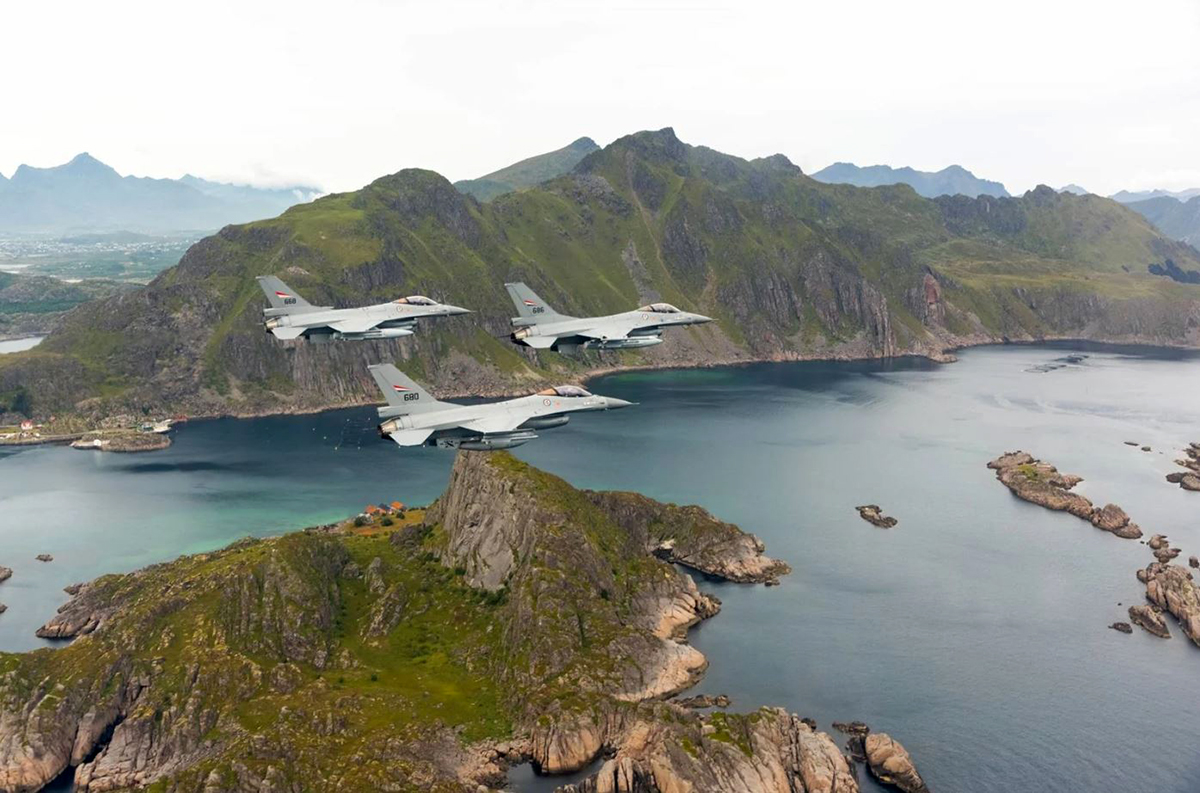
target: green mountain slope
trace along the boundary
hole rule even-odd
[[[1143,217],[1105,198],[1059,194],[1045,186],[1018,198],[920,197],[907,185],[867,189],[811,181],[781,155],[750,161],[681,143],[670,129],[633,134],[585,157],[570,174],[480,205],[433,172],[406,169],[358,190],[294,207],[277,218],[224,229],[194,245],[179,263],[141,291],[79,308],[36,350],[0,358],[0,403],[19,388],[29,393],[35,411],[171,410],[199,414],[308,410],[379,399],[365,366],[389,360],[443,394],[499,394],[616,365],[701,365],[734,361],[888,356],[909,353],[940,356],[950,347],[1001,340],[1067,337],[1193,345],[1200,342],[1200,288],[1153,276],[1146,269],[1170,259],[1186,271],[1200,268],[1197,250],[1161,235]],[[523,279],[560,311],[580,315],[622,310],[660,298],[717,318],[718,323],[671,333],[666,343],[643,352],[570,360],[553,353],[531,354],[505,340],[512,309],[502,284]],[[312,301],[345,307],[420,292],[477,310],[471,315],[428,324],[407,340],[321,345],[278,342],[261,329],[262,298],[253,276],[276,273]]]
[[[470,791],[503,787],[505,765],[531,761],[549,773],[581,769],[606,749],[643,775],[676,781],[696,790],[737,792],[764,762],[802,791],[800,759],[847,768],[832,740],[779,710],[704,716],[658,700],[691,686],[705,670],[705,658],[684,639],[688,627],[717,613],[719,602],[700,592],[691,578],[652,553],[663,537],[622,528],[598,500],[629,495],[585,493],[504,453],[459,455],[447,491],[421,518],[315,529],[232,546],[88,583],[40,630],[42,635],[78,638],[68,646],[0,657],[0,790],[35,791],[70,767],[80,790],[226,791],[309,790]],[[762,549],[756,540],[698,508],[687,510],[642,499],[652,518],[666,512],[685,536]]]
[[[479,178],[455,182],[454,186],[461,192],[472,195],[481,201],[485,202],[505,193],[531,187],[571,171],[585,156],[599,148],[593,140],[587,137],[581,137],[564,148],[528,158]]]

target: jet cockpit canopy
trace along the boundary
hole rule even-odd
[[[681,313],[679,309],[672,305],[664,302],[655,303],[649,304],[638,309],[638,310],[643,312],[666,313]]]
[[[394,301],[400,304],[426,306],[437,305],[436,301],[421,295],[414,295],[406,297]]]
[[[547,388],[538,392],[537,395],[544,396],[575,397],[588,397],[593,395],[582,387],[574,385],[561,385],[555,387]]]

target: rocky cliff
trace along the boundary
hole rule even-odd
[[[320,789],[472,791],[500,786],[508,764],[533,760],[544,772],[578,769],[603,754],[607,759],[585,790],[856,791],[847,761],[828,736],[781,710],[703,715],[663,700],[702,673],[705,659],[686,643],[686,626],[715,613],[719,604],[650,550],[657,530],[625,527],[599,506],[607,494],[584,493],[503,453],[462,453],[446,492],[417,523],[306,531],[266,540],[244,540],[218,552],[191,556],[73,588],[74,597],[43,629],[44,635],[76,638],[67,647],[0,656],[0,791],[35,791],[71,767],[79,790],[93,793],[146,788],[173,793],[304,791]],[[711,534],[743,560],[733,528],[700,511],[646,502],[638,509],[660,515],[705,558],[715,557],[702,540]]]
[[[1200,344],[1200,287],[1153,276],[1146,268],[1171,260],[1185,269],[1200,269],[1200,253],[1157,232],[1141,216],[1107,199],[1037,189],[1019,198],[920,197],[908,186],[864,188],[818,183],[780,155],[750,161],[685,144],[668,129],[632,134],[584,157],[569,174],[481,204],[435,173],[413,169],[386,176],[353,193],[332,195],[290,209],[278,218],[223,229],[193,246],[178,264],[141,291],[80,307],[36,350],[0,358],[0,407],[16,413],[13,394],[24,388],[23,407],[33,413],[137,411],[237,414],[306,410],[378,400],[365,366],[389,360],[443,394],[497,394],[525,390],[538,383],[616,367],[706,365],[741,361],[879,357],[912,353],[940,358],[952,347],[988,342],[1069,337],[1182,345]],[[615,312],[660,298],[717,318],[717,323],[670,333],[666,343],[640,352],[593,354],[578,360],[516,348],[506,340],[512,309],[502,283],[523,279],[561,312],[582,316]],[[402,340],[326,345],[278,342],[261,330],[263,300],[253,277],[276,273],[312,302],[348,307],[419,292],[475,309],[474,315],[426,325],[417,336]]]

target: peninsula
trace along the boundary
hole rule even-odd
[[[150,786],[163,791],[294,790],[315,777],[338,789],[471,791],[501,787],[508,766],[529,761],[545,773],[570,772],[606,757],[596,776],[578,790],[636,791],[684,785],[707,791],[856,791],[854,768],[829,735],[782,709],[702,713],[670,701],[702,676],[708,661],[685,640],[688,627],[717,613],[721,604],[657,554],[669,543],[682,564],[740,580],[770,580],[788,568],[764,555],[761,543],[698,508],[665,505],[633,494],[584,492],[505,453],[459,453],[445,494],[412,520],[349,523],[252,541],[84,584],[40,632],[75,641],[63,648],[0,656],[0,790],[35,791],[72,767],[78,790],[94,793]]]

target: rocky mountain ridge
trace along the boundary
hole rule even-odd
[[[1172,260],[1185,270],[1200,269],[1200,253],[1155,231],[1142,217],[1105,198],[1063,195],[1043,187],[1016,198],[920,197],[907,185],[866,189],[815,182],[780,155],[749,161],[682,142],[669,129],[630,135],[584,157],[570,174],[481,204],[429,171],[408,170],[382,178],[363,189],[296,206],[273,220],[228,227],[194,245],[176,266],[136,293],[80,307],[36,350],[0,359],[0,412],[19,401],[37,413],[157,412],[214,415],[307,411],[379,400],[366,365],[389,360],[442,396],[508,394],[601,371],[642,366],[704,366],[752,361],[863,358],[915,354],[946,360],[951,349],[974,344],[1064,338],[1180,345],[1200,345],[1200,287],[1152,275],[1147,268]],[[715,323],[670,333],[665,343],[641,352],[586,355],[579,359],[518,348],[506,340],[512,308],[502,283],[522,279],[560,311],[581,316],[616,312],[660,298],[716,318]],[[262,298],[253,276],[275,272],[313,302],[346,307],[419,292],[475,309],[475,314],[425,326],[410,339],[328,345],[277,342],[261,330]]]

